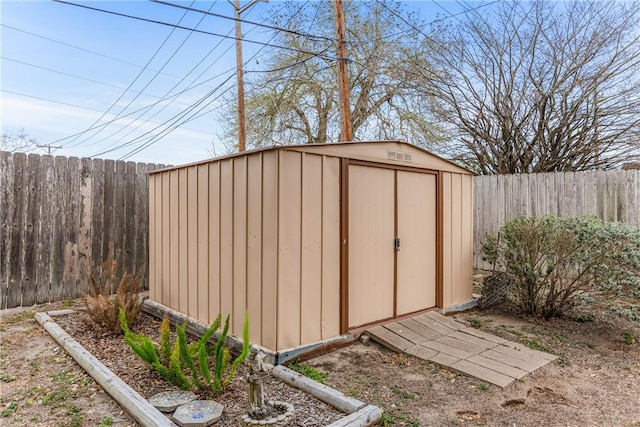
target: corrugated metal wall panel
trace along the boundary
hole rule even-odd
[[[242,331],[247,303],[247,156],[233,158],[233,282],[233,307],[232,314],[231,331],[238,336],[242,336]]]
[[[261,342],[262,308],[262,248],[263,244],[262,231],[262,218],[263,214],[262,205],[262,154],[248,156],[247,179],[247,251],[246,256],[247,280],[247,309],[251,316],[250,321],[250,337],[252,342]]]
[[[473,253],[472,234],[473,195],[471,190],[472,176],[444,172],[442,175],[443,179],[442,187],[443,193],[443,306],[446,307],[470,300],[472,295],[472,257]]]
[[[261,282],[262,300],[261,329],[262,345],[271,349],[277,349],[276,334],[278,325],[277,320],[278,303],[277,299],[278,261],[278,208],[279,204],[278,175],[278,164],[279,160],[277,151],[262,153],[262,261]]]
[[[220,307],[223,319],[228,315],[230,316],[230,325],[233,326],[233,251],[233,241],[234,235],[233,218],[234,214],[233,209],[234,205],[233,188],[233,177],[234,158],[230,158],[220,162],[220,232],[219,236],[220,242]]]
[[[221,276],[220,261],[221,257],[220,220],[221,216],[220,201],[220,162],[209,164],[207,189],[208,193],[208,277],[207,285],[208,293],[207,323],[210,325],[221,311]]]
[[[149,192],[149,263],[149,297],[153,300],[157,300],[158,296],[157,287],[157,275],[156,268],[157,264],[156,257],[157,256],[156,241],[161,238],[160,231],[156,229],[156,216],[159,210],[156,205],[156,177],[150,176],[148,180]]]
[[[180,310],[179,303],[179,210],[180,197],[179,190],[179,170],[170,171],[169,180],[169,194],[170,194],[168,219],[169,221],[169,244],[164,248],[168,255],[168,261],[170,265],[169,280],[167,284],[168,290],[167,294],[164,299],[166,301],[165,305],[176,310]]]
[[[302,153],[302,184],[301,193],[302,197],[301,252],[301,297],[300,301],[301,307],[301,330],[300,341],[305,344],[321,340],[321,328],[322,266],[322,183],[322,156]]]
[[[340,310],[340,159],[324,156],[322,166],[322,268],[321,297],[321,338],[326,339],[340,335],[340,320],[339,316]]]
[[[279,233],[278,242],[278,262],[277,345],[278,349],[292,348],[299,345],[300,341],[301,289],[300,283],[301,277],[301,224],[302,216],[301,207],[302,154],[294,152],[280,151],[279,183],[280,187],[279,193],[278,226]]]
[[[208,199],[209,193],[209,165],[205,164],[196,167],[197,171],[197,228],[195,237],[197,244],[197,274],[195,279],[197,284],[197,318],[201,321],[208,324],[210,322],[209,313],[209,292],[210,284],[208,280],[209,276],[209,203]]]
[[[186,214],[187,230],[187,285],[186,285],[188,293],[187,297],[188,315],[194,318],[201,319],[198,310],[198,294],[199,290],[198,275],[198,261],[199,257],[198,232],[198,179],[196,167],[191,167],[187,169],[187,210]]]

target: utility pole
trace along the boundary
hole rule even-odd
[[[64,147],[60,146],[53,146],[49,144],[45,144],[41,145],[37,145],[37,147],[42,148],[46,148],[47,150],[47,154],[51,156],[52,150],[61,149]]]
[[[243,152],[246,148],[245,110],[245,102],[243,76],[242,42],[241,19],[241,13],[245,11],[259,1],[263,1],[268,2],[268,0],[253,0],[243,7],[240,7],[240,0],[234,0],[235,20],[236,55],[237,66],[238,120],[238,151]]]
[[[348,78],[347,57],[345,34],[345,29],[346,25],[342,0],[334,0],[336,37],[337,41],[338,66],[337,71],[338,75],[339,101],[341,120],[341,131],[342,141],[352,141],[353,135],[350,111],[350,91]]]

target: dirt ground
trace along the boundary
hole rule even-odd
[[[582,322],[564,319],[542,320],[515,318],[509,314],[494,311],[459,314],[456,319],[500,336],[560,356],[556,361],[504,389],[461,375],[409,356],[393,353],[373,343],[368,345],[357,344],[308,361],[313,367],[328,372],[327,381],[331,386],[355,397],[381,406],[385,413],[383,423],[387,425],[436,426],[458,425],[519,426],[640,426],[640,343],[625,344],[625,336],[640,336],[640,325],[614,319]]]
[[[328,373],[326,380],[330,386],[369,403],[377,404],[385,411],[382,425],[431,426],[479,425],[496,426],[640,426],[640,325],[603,316],[593,316],[587,321],[556,319],[549,321],[516,317],[506,312],[491,311],[459,314],[456,318],[480,329],[559,356],[558,360],[504,389],[466,377],[412,357],[393,353],[373,343],[365,345],[359,343],[304,362]],[[0,323],[0,425],[89,426],[126,426],[135,424],[56,344],[33,319],[33,309],[9,315],[5,312]],[[108,351],[110,344],[98,335],[84,333],[85,346],[91,346],[109,362],[130,365],[132,360],[119,351]],[[158,378],[144,370],[135,370],[122,378],[147,392],[164,387]],[[301,425],[320,425],[327,412],[308,402],[305,411],[311,413]],[[286,394],[290,391],[271,388],[271,393]],[[60,309],[59,305],[39,308],[43,310]],[[634,338],[635,343],[625,344],[625,339]]]
[[[33,318],[34,309],[13,309],[2,312],[0,323],[0,425],[15,426],[49,426],[53,427],[108,426],[133,426],[137,425],[119,405],[109,397],[93,379],[67,354]],[[52,310],[73,305],[60,303],[39,307],[38,310]]]

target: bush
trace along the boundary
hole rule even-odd
[[[113,242],[109,242],[109,253],[106,260],[100,267],[99,276],[88,272],[89,288],[90,294],[84,295],[82,299],[87,311],[94,321],[114,333],[121,333],[119,318],[119,310],[123,310],[129,325],[134,323],[140,311],[141,302],[139,293],[142,289],[140,273],[134,276],[126,273],[118,280],[116,276],[118,262],[114,258]]]
[[[593,216],[562,218],[548,215],[539,217],[518,217],[506,223],[501,229],[497,237],[488,235],[483,246],[485,259],[505,274],[510,283],[510,297],[525,313],[542,316],[546,319],[562,314],[578,303],[578,296],[602,303],[615,300],[629,306],[625,308],[611,307],[618,311],[634,312],[640,301],[640,229],[632,228],[619,223],[605,223]]]
[[[229,315],[226,319],[225,323],[212,352],[213,361],[210,360],[210,354],[207,348],[208,341],[221,326],[221,316],[219,315],[198,341],[188,345],[184,326],[176,326],[177,340],[172,344],[168,317],[164,316],[160,329],[160,348],[158,349],[148,337],[133,333],[129,328],[124,311],[120,310],[119,314],[120,322],[126,341],[133,351],[165,380],[182,389],[195,389],[202,390],[207,386],[211,389],[214,396],[220,395],[235,376],[239,365],[245,360],[249,353],[249,325],[248,314],[245,314],[245,320],[243,328],[243,345],[241,354],[232,362],[230,350],[224,345],[229,327]],[[213,376],[210,368],[213,364]]]

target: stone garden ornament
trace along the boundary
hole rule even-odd
[[[268,377],[269,373],[266,368],[263,361],[266,355],[260,351],[257,346],[252,345],[250,349],[250,354],[246,362],[248,366],[247,379],[247,386],[248,398],[247,413],[241,416],[244,425],[248,426],[252,425],[285,426],[293,418],[294,408],[292,404],[278,401],[268,401],[265,396],[264,391],[264,380]]]

